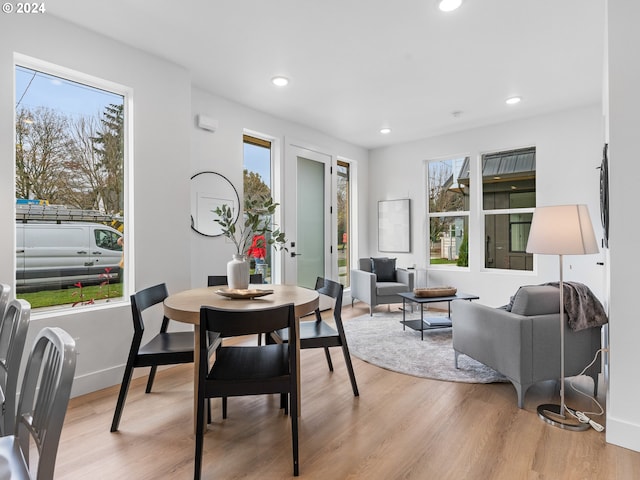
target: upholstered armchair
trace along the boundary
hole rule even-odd
[[[458,355],[464,354],[492,368],[507,377],[516,389],[518,407],[523,409],[525,393],[536,382],[560,378],[559,290],[555,286],[522,286],[513,298],[511,305],[499,308],[488,307],[477,302],[456,301],[451,303],[452,333],[456,368],[458,364]],[[593,327],[575,331],[570,328],[565,313],[565,377],[577,376],[592,361],[601,344],[601,327]],[[598,378],[600,363],[596,362],[585,372],[594,380],[594,396],[597,395]]]
[[[351,292],[352,304],[357,299],[369,305],[370,315],[374,314],[373,309],[378,305],[397,303],[402,301],[398,293],[414,291],[414,272],[404,269],[397,269],[395,264],[397,260],[384,257],[382,258],[359,258],[359,269],[351,269]]]

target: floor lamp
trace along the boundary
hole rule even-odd
[[[561,355],[560,390],[561,405],[551,404],[544,404],[537,407],[538,415],[545,421],[557,427],[572,430],[585,430],[591,427],[587,424],[574,421],[574,417],[565,415],[569,412],[565,404],[565,372],[564,333],[565,327],[564,312],[563,255],[576,255],[593,254],[599,252],[587,205],[562,205],[536,208],[534,212],[526,249],[528,253],[559,255],[560,279],[559,283],[560,297],[560,333]]]

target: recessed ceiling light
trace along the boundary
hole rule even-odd
[[[461,6],[462,2],[462,0],[440,0],[439,3],[439,8],[441,11],[448,12],[455,10]]]
[[[380,131],[381,134],[389,134],[391,132],[391,128],[387,127],[383,127],[385,128],[381,128]]]
[[[506,102],[507,104],[512,105],[519,103],[522,99],[518,96],[514,96],[507,99]]]
[[[271,79],[272,83],[277,86],[281,86],[280,87],[288,85],[289,81],[289,79],[285,77],[281,76],[276,76]]]

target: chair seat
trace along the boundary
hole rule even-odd
[[[252,380],[262,380],[268,378],[281,377],[289,375],[288,348],[280,343],[259,347],[225,347],[218,350],[216,356],[216,362],[207,376],[207,380],[223,381],[228,380],[234,382]]]
[[[376,291],[377,295],[382,296],[394,295],[400,293],[409,291],[409,287],[405,284],[394,282],[378,282],[376,285]]]
[[[10,435],[8,436],[0,437],[0,479],[23,480],[31,480],[22,452],[19,446],[19,442],[15,436]]]
[[[332,337],[338,337],[338,332],[326,322],[306,321],[304,322],[300,322],[300,340],[312,339]],[[284,342],[288,341],[288,329],[281,329],[275,332],[282,340]]]
[[[174,354],[191,354],[191,362],[193,362],[194,338],[193,332],[169,332],[167,333],[159,333],[146,344],[139,349],[139,355]]]

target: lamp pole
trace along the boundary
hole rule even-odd
[[[559,415],[563,418],[565,418],[566,405],[565,404],[565,355],[564,348],[565,350],[564,333],[565,328],[564,321],[564,296],[563,273],[563,254],[559,254],[559,270],[560,274],[559,277],[560,299],[560,341],[561,345],[560,352],[561,357],[560,386],[560,392],[561,402]]]

